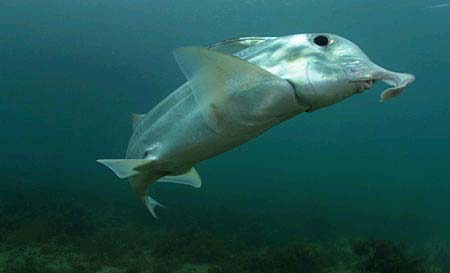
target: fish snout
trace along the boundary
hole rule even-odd
[[[347,62],[342,66],[344,71],[347,75],[349,82],[356,84],[357,92],[362,92],[372,87],[375,82],[381,81],[391,86],[391,87],[384,90],[380,96],[380,103],[400,94],[407,86],[415,80],[415,75],[390,71],[379,66],[373,63],[369,60],[356,60],[358,61]]]
[[[407,86],[415,80],[415,76],[411,74],[405,73],[401,73],[393,72],[386,70],[378,75],[378,79],[391,86],[391,87],[383,91],[380,97],[380,102],[382,102],[400,94]]]

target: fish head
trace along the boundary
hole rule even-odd
[[[359,47],[350,41],[346,39],[333,34],[302,34],[293,36],[289,39],[295,39],[298,48],[302,55],[301,60],[297,64],[301,64],[301,69],[302,73],[295,73],[293,76],[286,78],[294,85],[296,94],[300,100],[309,106],[309,111],[313,111],[336,103],[352,95],[364,92],[372,87],[375,82],[381,81],[391,86],[382,93],[380,97],[380,101],[384,101],[393,97],[401,93],[407,85],[413,82],[415,78],[412,74],[400,73],[387,70],[373,63]]]

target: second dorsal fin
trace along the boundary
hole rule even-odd
[[[132,125],[133,131],[142,120],[145,116],[145,114],[140,114],[132,113],[131,116]]]

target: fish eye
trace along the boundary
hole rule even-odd
[[[328,44],[329,46],[330,40],[328,37],[321,35],[317,35],[319,36],[314,37],[313,42],[317,45],[323,47],[327,46]]]

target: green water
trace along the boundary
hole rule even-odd
[[[246,1],[116,0],[34,1],[0,0],[0,148],[0,272],[123,272],[330,273],[450,273],[450,88],[449,77],[450,7],[429,7],[447,3],[436,1],[331,1],[288,1],[250,0]],[[254,36],[277,36],[311,32],[335,33],[354,41],[376,63],[391,70],[413,73],[417,79],[401,96],[380,105],[377,98],[385,86],[378,84],[367,92],[316,112],[303,114],[277,126],[251,142],[196,166],[203,179],[203,188],[194,189],[180,185],[161,184],[152,187],[151,194],[167,208],[158,210],[159,220],[155,220],[133,195],[128,184],[94,161],[99,158],[122,158],[131,133],[130,112],[144,113],[184,82],[184,77],[173,59],[172,50],[182,46],[205,46],[231,37]]]

